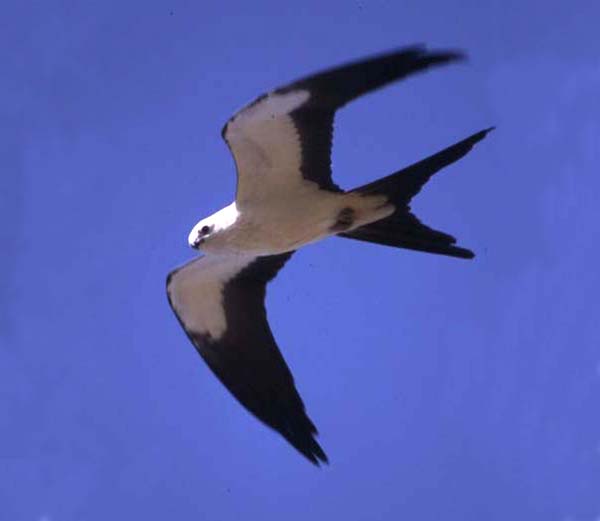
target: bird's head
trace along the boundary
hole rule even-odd
[[[212,215],[198,222],[191,231],[188,237],[188,243],[192,248],[200,250],[208,250],[213,242],[217,248],[220,241],[215,241],[215,239],[222,236],[222,232],[235,223],[238,213],[235,202]]]
[[[202,249],[202,245],[208,240],[210,240],[211,235],[215,232],[215,224],[211,216],[198,222],[191,231],[188,237],[188,242],[190,246],[195,249]]]

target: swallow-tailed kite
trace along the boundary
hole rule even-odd
[[[426,226],[411,211],[410,202],[432,175],[466,155],[492,128],[485,129],[431,156],[381,179],[348,191],[342,190],[331,178],[331,152],[334,115],[336,110],[362,95],[419,71],[462,59],[459,52],[430,52],[421,47],[411,47],[351,63],[304,78],[260,96],[232,117],[223,128],[222,135],[234,157],[237,170],[237,193],[233,203],[196,224],[189,235],[190,246],[206,253],[168,274],[167,292],[170,305],[195,348],[215,374],[239,402],[260,420],[278,432],[312,463],[327,462],[327,456],[314,438],[318,431],[307,415],[290,371],[279,350],[268,323],[264,302],[267,285],[299,247],[331,236],[335,236],[468,259],[473,257],[473,252],[455,245],[454,237]]]

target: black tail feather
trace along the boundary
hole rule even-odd
[[[450,235],[430,228],[423,224],[410,211],[410,201],[433,175],[445,167],[463,157],[495,127],[491,127],[475,134],[427,158],[388,176],[353,190],[362,194],[377,194],[386,195],[389,201],[396,206],[396,210],[391,216],[348,232],[339,234],[339,236],[396,247],[399,247],[462,258],[473,258],[474,254],[469,250],[455,246],[456,239]]]
[[[389,246],[409,249],[431,253],[440,254],[461,258],[470,259],[474,257],[474,253],[470,250],[455,246],[456,239],[449,235],[432,229],[422,224],[411,212],[400,215],[393,214],[389,217],[362,227],[347,233],[338,234],[338,236]]]

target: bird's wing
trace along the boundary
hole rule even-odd
[[[192,261],[169,274],[167,281],[167,292],[170,304],[185,331],[199,353],[214,373],[242,405],[266,424],[282,434],[294,447],[315,464],[327,461],[327,457],[315,439],[316,428],[305,412],[305,407],[295,387],[292,375],[277,347],[268,323],[264,302],[267,284],[291,257],[291,253],[260,257],[238,256],[205,256]]]
[[[234,157],[238,176],[236,201],[239,207],[259,204],[268,199],[270,194],[280,194],[284,191],[292,191],[303,184],[303,180],[313,181],[321,189],[340,191],[331,178],[331,151],[334,115],[336,110],[359,96],[428,67],[454,61],[463,57],[460,53],[450,51],[429,52],[423,47],[412,47],[354,62],[307,77],[263,95],[234,115],[224,126],[222,134]]]

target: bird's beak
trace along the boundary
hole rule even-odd
[[[197,237],[197,238],[189,242],[190,246],[190,247],[197,250],[199,247],[204,241],[204,239],[202,238]]]
[[[189,234],[188,239],[188,244],[191,248],[196,249],[198,249],[199,245],[200,245],[202,240],[199,236],[198,230],[194,227]]]

